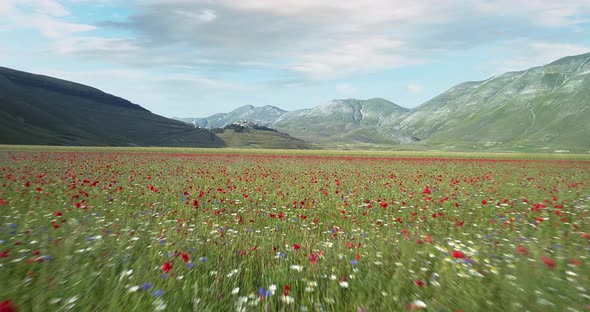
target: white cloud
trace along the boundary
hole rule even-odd
[[[252,91],[253,89],[249,87],[239,84],[231,83],[223,80],[215,79],[193,74],[164,74],[151,79],[151,83],[159,83],[157,84],[166,83],[176,85],[181,85],[199,89],[213,89],[235,91]]]
[[[41,34],[48,38],[55,39],[62,38],[66,38],[71,34],[93,30],[97,27],[91,25],[77,24],[64,22],[47,16],[41,15],[32,17],[29,23],[37,28]]]
[[[178,10],[174,12],[175,14],[199,21],[203,23],[207,23],[211,22],[217,18],[217,15],[216,15],[214,10],[210,10],[206,9],[205,10],[201,10],[197,13],[184,11],[185,10]]]
[[[499,56],[496,59],[484,64],[481,69],[485,75],[496,75],[511,71],[525,70],[533,67],[545,65],[558,59],[567,56],[576,55],[590,52],[590,45],[549,42],[535,41],[511,41],[495,49],[494,53]]]
[[[409,84],[406,86],[406,90],[411,93],[419,93],[423,92],[425,88],[423,85],[417,84]]]
[[[223,0],[226,6],[252,11],[260,11],[294,17],[300,19],[321,19],[327,21],[339,20],[344,24],[372,24],[387,21],[407,21],[417,18],[425,17],[425,13],[430,10],[427,1],[397,0],[398,1],[382,0],[348,1],[334,0],[325,0],[321,1],[313,0],[285,0],[281,1],[269,0],[251,0],[241,1]]]
[[[492,1],[483,1],[477,2],[476,6],[480,12],[498,16],[502,14],[519,17],[526,20],[531,23],[548,27],[561,27],[574,25],[588,22],[588,15],[590,12],[590,1],[584,0],[563,0],[559,1],[543,0],[526,1],[525,3],[515,4],[513,0],[494,0]]]
[[[343,94],[350,94],[356,92],[357,90],[355,87],[347,83],[343,83],[336,86],[336,89],[338,93]]]
[[[277,80],[309,80],[342,78],[348,76],[427,63],[439,59],[441,55],[487,46],[501,50],[498,56],[498,67],[515,69],[552,58],[586,51],[583,45],[564,43],[566,39],[558,38],[549,46],[544,46],[546,31],[558,28],[564,33],[584,26],[580,24],[590,15],[590,0],[534,0],[517,3],[512,0],[483,0],[467,2],[460,0],[395,0],[344,1],[340,0],[217,0],[131,0],[124,2],[131,10],[130,15],[93,25],[70,22],[68,4],[77,2],[104,3],[115,6],[122,2],[111,0],[0,0],[0,29],[35,28],[48,39],[48,52],[64,56],[81,56],[117,65],[137,68],[168,67],[208,68],[210,73],[254,68],[272,71]],[[96,37],[104,28],[124,35],[104,37]],[[192,81],[201,85],[215,85],[211,80]],[[521,49],[520,42],[528,43],[529,50]],[[415,88],[407,88],[411,92],[422,92]],[[222,81],[220,73],[213,81]]]
[[[135,10],[127,22],[116,25],[132,32],[142,52],[142,59],[160,59],[164,57],[160,52],[182,49],[182,57],[177,57],[176,62],[186,64],[187,58],[194,64],[230,64],[265,63],[261,66],[280,68],[288,75],[312,79],[324,79],[420,64],[437,58],[441,54],[491,44],[500,44],[515,37],[533,40],[542,37],[546,28],[579,26],[580,17],[590,13],[590,2],[583,0],[541,0],[527,1],[525,6],[509,0],[474,1],[467,4],[459,0],[440,1],[388,0],[347,1],[335,0],[245,0],[241,1],[225,0],[216,1],[198,0],[145,0],[133,2]],[[102,57],[126,60],[112,54]],[[169,47],[167,51],[159,47]]]
[[[62,5],[59,2],[50,0],[36,0],[32,1],[31,5],[35,7],[35,9],[38,13],[51,15],[54,16],[66,16],[71,13]]]
[[[294,61],[290,68],[292,70],[300,73],[310,78],[320,79],[337,77],[338,75],[359,72],[370,72],[378,69],[395,68],[428,61],[427,60],[407,55],[408,49],[403,42],[395,40],[378,37],[368,38],[356,38],[356,40],[338,39],[327,39],[322,43],[329,47],[324,49],[310,49],[309,53],[301,49],[292,55]]]
[[[91,52],[91,55],[100,54],[111,55],[115,55],[119,57],[129,57],[133,55],[133,53],[139,53],[139,46],[134,45],[132,41],[124,39],[101,38],[97,37],[70,36],[72,37],[61,38],[50,45],[50,51],[62,55],[72,55],[83,54],[86,52]]]
[[[71,13],[57,1],[47,0],[4,0],[0,7],[0,27],[4,26],[7,30],[32,29],[37,30],[42,36],[52,39],[65,38],[79,32],[84,32],[96,29],[96,26],[68,22],[63,20],[63,17],[67,16]]]

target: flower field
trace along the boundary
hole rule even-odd
[[[31,152],[1,151],[0,162],[0,311],[465,311],[590,311],[590,162],[584,161],[304,156],[236,154],[194,154],[106,152]]]

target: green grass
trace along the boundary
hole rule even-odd
[[[197,311],[316,311],[405,311],[422,300],[430,311],[585,311],[590,295],[590,245],[588,240],[590,167],[587,161],[535,161],[504,159],[486,160],[495,154],[443,154],[462,158],[485,157],[481,160],[443,159],[434,153],[317,151],[281,151],[222,149],[13,147],[0,145],[0,254],[0,301],[9,300],[22,311],[141,311],[146,310]],[[163,275],[162,264],[171,263],[172,269]],[[453,257],[460,250],[469,260]],[[287,297],[281,295],[288,284]],[[190,263],[182,261],[184,252]]]

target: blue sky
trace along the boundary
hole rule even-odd
[[[353,1],[331,0],[0,0],[0,66],[53,76],[86,84],[130,100],[163,116],[200,117],[228,111],[247,104],[258,106],[273,105],[289,110],[313,107],[333,99],[382,97],[405,107],[415,107],[461,82],[485,79],[507,71],[521,70],[545,64],[565,56],[590,52],[590,0],[472,0],[375,0]]]

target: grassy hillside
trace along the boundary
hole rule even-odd
[[[421,143],[433,145],[443,145],[472,146],[478,148],[530,149],[569,150],[586,152],[590,150],[590,125],[590,53],[577,56],[564,58],[553,63],[524,71],[507,73],[484,81],[463,83],[432,99],[411,112],[401,123],[402,130],[426,141]]]
[[[234,148],[252,148],[275,149],[310,149],[312,146],[304,141],[276,131],[271,130],[249,129],[245,129],[242,131],[236,131],[232,129],[225,129],[218,132],[216,131],[217,136],[226,144],[224,145]]]
[[[182,146],[205,147],[220,147],[224,144],[217,136],[210,132],[192,127],[184,123],[153,114],[140,106],[90,87],[54,78],[22,72],[0,67],[0,143],[9,144],[79,145],[142,146]]]

